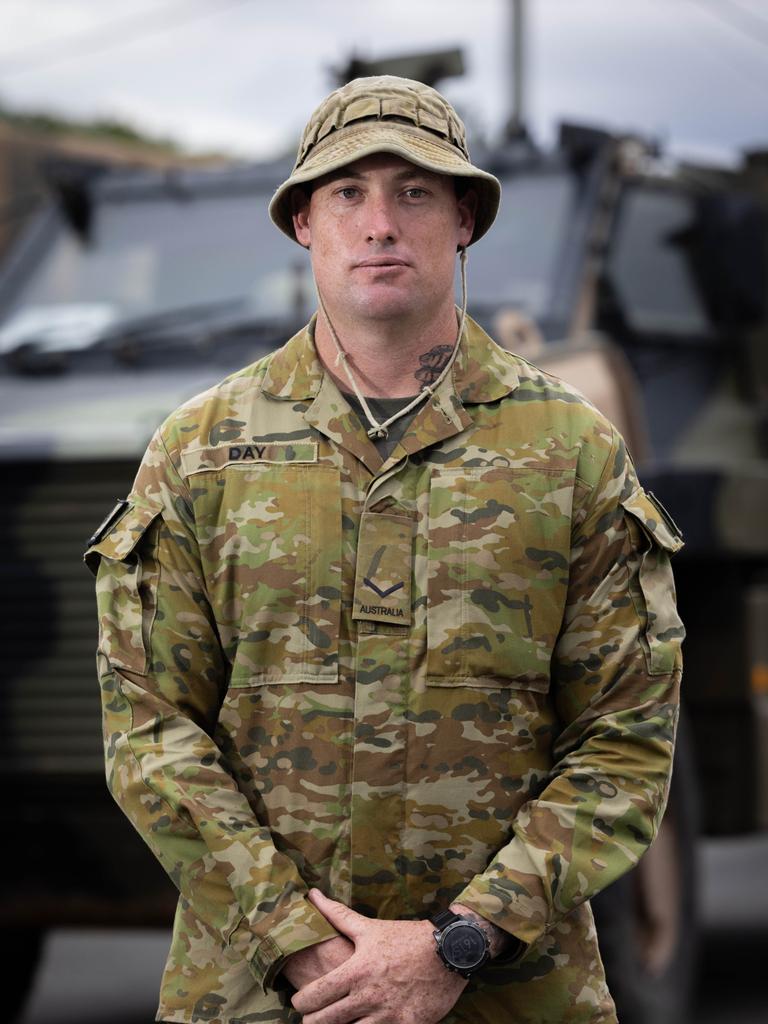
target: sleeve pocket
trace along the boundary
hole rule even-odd
[[[148,669],[151,630],[155,618],[158,571],[151,528],[160,515],[160,509],[131,504],[109,530],[85,552],[85,562],[97,578],[96,588],[99,622],[99,649],[113,665],[145,676]]]
[[[654,675],[670,673],[676,666],[680,647],[686,632],[676,609],[676,597],[670,555],[683,548],[682,535],[673,521],[658,502],[640,487],[621,503],[626,514],[628,527],[637,558],[636,571],[630,574],[630,590],[637,612],[643,622],[641,634],[649,673]]]

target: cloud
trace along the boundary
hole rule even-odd
[[[3,75],[2,53],[51,44],[94,29],[152,12],[212,9],[211,0],[144,2],[126,8],[93,0],[6,0],[0,10],[0,98],[19,107],[49,106],[84,117],[117,114],[160,134],[172,134],[195,148],[223,147],[258,157],[281,150],[295,141],[310,111],[332,86],[331,69],[344,63],[354,51],[370,57],[463,45],[469,74],[442,84],[446,95],[466,110],[486,133],[498,135],[511,107],[507,0],[475,0],[470,13],[464,0],[376,0],[350,5],[349,0],[246,2],[223,8],[215,15],[125,43],[119,47],[24,74]],[[535,136],[549,136],[558,118],[567,117],[683,138],[700,146],[737,147],[764,135],[768,71],[759,50],[700,14],[694,4],[652,0],[630,6],[609,0],[538,0],[528,5],[528,109]]]

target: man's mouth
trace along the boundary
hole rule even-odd
[[[390,256],[382,257],[370,257],[355,264],[356,268],[375,268],[398,267],[410,266],[405,260],[395,257]]]

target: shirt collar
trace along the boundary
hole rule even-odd
[[[468,316],[462,341],[452,372],[454,393],[465,404],[477,404],[498,400],[513,391],[519,385],[519,376],[515,366],[517,359],[493,341],[480,326]]]
[[[513,391],[519,383],[514,356],[500,348],[475,321],[468,316],[457,356],[448,379],[445,384],[462,404],[474,404],[498,400]],[[295,401],[308,400],[317,396],[325,376],[325,370],[317,354],[314,342],[316,314],[309,323],[272,356],[263,381],[262,390],[276,399]]]
[[[317,354],[314,342],[315,314],[308,324],[272,355],[262,382],[262,391],[277,399],[296,401],[311,399],[317,395],[325,375],[325,370]]]

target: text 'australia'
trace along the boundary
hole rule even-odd
[[[364,605],[360,605],[359,614],[377,614],[395,618],[404,618],[405,614],[403,608],[390,608],[382,606]]]

